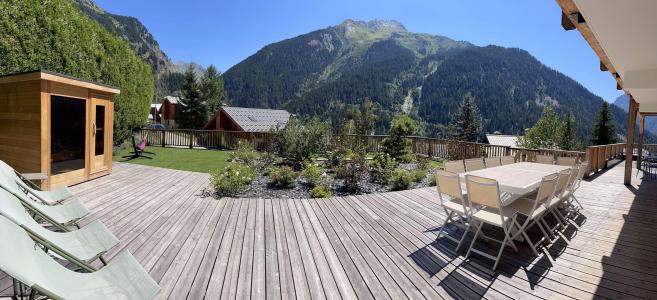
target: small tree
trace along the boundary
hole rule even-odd
[[[401,115],[399,116],[395,116],[391,122],[391,125],[388,137],[383,142],[383,152],[389,155],[396,160],[407,162],[411,160],[410,141],[406,138],[415,132],[415,125],[412,119],[407,115]]]
[[[176,114],[177,121],[182,128],[197,129],[203,126],[207,121],[207,109],[206,105],[202,100],[200,96],[199,85],[192,66],[190,65],[185,73],[185,78],[182,86],[183,102],[186,104],[180,106],[181,112]]]
[[[557,143],[559,149],[564,150],[577,150],[581,148],[581,145],[576,135],[574,124],[574,118],[573,113],[569,111],[565,117],[559,128],[558,135],[558,139]]]
[[[556,149],[558,146],[558,134],[560,126],[560,120],[552,107],[546,106],[543,111],[542,115],[536,123],[531,128],[526,131],[524,136],[518,139],[518,143],[520,147],[534,149]]]
[[[475,142],[479,140],[483,126],[483,120],[477,106],[476,105],[474,96],[468,92],[464,97],[457,112],[453,117],[449,125],[449,133],[451,138],[462,141]]]
[[[598,114],[596,119],[596,123],[593,128],[592,133],[591,144],[596,145],[601,145],[612,144],[616,142],[615,126],[610,112],[608,103],[604,102]]]
[[[313,154],[317,154],[324,153],[331,135],[331,128],[329,122],[323,122],[315,118],[305,122],[295,118],[291,118],[284,128],[275,130],[274,141],[274,148],[278,155],[286,159],[296,167],[300,168],[304,162],[309,160]]]
[[[206,116],[212,116],[220,107],[226,103],[226,93],[224,89],[224,82],[219,71],[212,65],[210,65],[205,72],[200,84],[200,95],[201,101],[205,102],[208,111]]]
[[[356,151],[365,152],[365,147],[364,136],[373,134],[375,125],[376,117],[373,112],[373,102],[367,97],[359,109],[355,107],[348,112],[349,116],[353,123],[354,127],[355,134],[359,136],[356,140],[357,144],[355,145]]]

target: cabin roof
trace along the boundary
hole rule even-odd
[[[284,110],[283,110],[248,108],[223,106],[219,112],[223,111],[243,130],[247,132],[264,132],[268,131],[273,127],[284,127],[287,123],[289,121],[290,113]]]
[[[46,70],[36,70],[34,71],[22,72],[9,74],[0,76],[0,83],[10,83],[26,81],[40,80],[44,80],[66,84],[72,85],[118,95],[120,92],[120,88],[109,85],[88,80],[78,78],[68,75]]]
[[[486,137],[490,145],[501,146],[509,147],[513,147],[513,148],[517,147],[517,143],[518,137],[513,135],[490,134],[486,134]]]
[[[183,106],[187,106],[186,105],[183,101],[181,97],[173,96],[167,96],[162,99],[162,103],[163,101],[167,101],[171,103],[172,104],[179,104]]]

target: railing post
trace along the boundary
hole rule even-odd
[[[193,136],[194,132],[191,130],[187,131],[189,132],[189,149],[193,149]]]
[[[162,134],[162,137],[161,142],[163,149],[166,145],[166,141],[165,143],[166,137],[166,130],[161,130]]]

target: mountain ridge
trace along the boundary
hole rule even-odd
[[[580,140],[587,142],[597,112],[604,101],[571,78],[543,64],[525,50],[491,45],[482,47],[438,35],[411,33],[398,21],[363,21],[347,20],[341,23],[267,45],[223,74],[231,104],[252,107],[283,108],[303,116],[317,116],[331,120],[335,126],[339,125],[349,107],[358,105],[366,99],[372,99],[378,117],[376,127],[378,133],[384,133],[392,116],[401,112],[408,113],[419,122],[424,134],[445,137],[447,125],[465,94],[473,94],[486,122],[484,131],[523,135],[525,129],[533,125],[546,105],[554,106],[560,116],[572,111],[578,121],[576,129]],[[612,111],[619,133],[625,133],[627,115],[620,109],[612,106]]]

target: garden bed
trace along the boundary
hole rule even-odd
[[[307,179],[301,174],[296,180],[295,186],[289,189],[281,188],[275,188],[270,186],[271,179],[266,174],[258,174],[251,184],[248,185],[243,192],[237,194],[235,197],[244,198],[256,198],[271,199],[275,198],[292,199],[302,199],[311,198],[311,193],[312,186]],[[367,174],[359,182],[359,189],[353,192],[347,191],[344,186],[344,179],[332,177],[335,173],[325,169],[327,176],[331,176],[327,185],[330,189],[333,196],[343,196],[350,195],[389,192],[394,190],[392,186],[388,184],[385,185],[373,182],[369,174]],[[435,174],[435,169],[429,169],[425,178],[419,182],[413,182],[412,189],[426,187],[436,185],[431,181]],[[405,164],[399,167],[409,170],[417,170],[417,163],[410,164]]]

